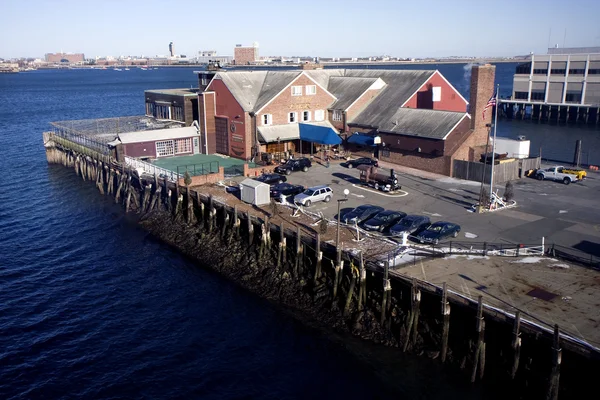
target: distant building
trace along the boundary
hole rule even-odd
[[[64,53],[49,53],[45,54],[45,61],[52,63],[84,63],[85,58],[83,53]]]
[[[513,93],[512,100],[528,103],[535,103],[563,105],[597,106],[600,102],[600,47],[588,47],[586,48],[550,48],[547,55],[531,55],[530,61],[518,65],[513,79]]]
[[[223,65],[229,64],[233,62],[233,56],[229,56],[217,55],[217,52],[213,50],[207,51],[198,51],[197,62],[201,64],[207,64],[210,62],[217,62]]]
[[[255,42],[251,47],[245,47],[240,44],[236,45],[234,49],[234,63],[237,65],[247,65],[255,63],[259,58],[259,50],[258,43]]]
[[[174,57],[175,55],[174,45],[173,42],[170,42],[169,45],[169,52],[171,57]]]

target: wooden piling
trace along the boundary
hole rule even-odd
[[[476,379],[478,367],[479,367],[479,375],[480,379],[483,378],[484,369],[485,363],[485,344],[484,340],[485,326],[485,322],[483,316],[483,296],[480,295],[478,298],[478,305],[476,321],[476,329],[478,336],[475,351],[472,370],[471,378],[471,382],[474,383]]]
[[[223,218],[223,222],[221,230],[221,237],[224,239],[226,236],[228,228],[229,228],[230,218],[226,205],[224,204],[222,208]]]
[[[296,248],[294,264],[294,275],[297,277],[299,273],[299,268],[302,257],[302,235],[300,226],[297,226],[296,236],[295,245],[296,243]]]
[[[516,311],[515,316],[513,327],[513,337],[512,341],[513,355],[513,363],[511,371],[511,375],[512,379],[514,379],[518,370],[520,354],[521,345],[520,330],[520,311]]]
[[[380,323],[383,328],[386,318],[386,310],[388,302],[388,296],[391,291],[391,283],[389,279],[387,279],[387,271],[389,267],[389,263],[387,261],[385,267],[386,272],[384,276],[383,283],[383,294],[381,312],[381,318]]]
[[[108,179],[107,186],[107,193],[108,195],[112,195],[114,188],[114,180],[115,176],[114,169],[109,167],[105,166],[105,168],[107,172]]]
[[[280,226],[280,241],[281,263],[284,267],[285,266],[287,262],[287,246],[285,232],[285,228],[283,223],[281,223]]]
[[[183,194],[179,194],[176,205],[175,212],[175,219],[178,220],[182,218],[183,208]]]
[[[250,247],[253,243],[254,235],[254,227],[252,222],[250,213],[248,212],[246,213],[247,217],[248,237],[248,244]]]
[[[559,385],[560,373],[560,369],[562,358],[562,350],[560,347],[560,338],[559,327],[556,323],[554,327],[554,332],[552,352],[552,369],[547,392],[546,400],[558,400]]]
[[[152,211],[158,208],[160,204],[160,198],[162,190],[162,187],[158,186],[156,189],[149,207],[149,210],[147,211]]]
[[[131,201],[132,192],[131,181],[131,176],[128,176],[127,179],[126,198],[125,211],[126,213],[129,212]]]
[[[186,193],[187,199],[187,223],[191,225],[195,224],[196,220],[194,212],[194,203],[192,193],[190,188],[188,185]]]
[[[355,290],[356,280],[359,273],[359,272],[353,264],[351,264],[351,279],[349,289],[347,294],[345,306],[344,307],[343,315],[345,318],[348,314],[354,291]]]
[[[342,275],[343,266],[343,262],[341,259],[341,249],[337,248],[337,259],[338,263],[335,267],[335,276],[334,281],[333,296],[334,300],[337,296],[337,294],[340,278],[341,280],[340,275]]]
[[[441,305],[441,310],[443,318],[442,338],[441,347],[441,362],[444,363],[446,359],[447,353],[449,332],[450,310],[450,305],[447,299],[447,285],[445,281],[443,284],[442,300]]]
[[[151,189],[152,189],[151,185],[146,185],[143,192],[142,199],[142,203],[140,209],[141,214],[146,212],[150,203],[151,193]]]
[[[420,313],[420,307],[421,293],[419,289],[415,278],[413,278],[411,284],[411,310],[409,314],[406,341],[405,340],[403,351],[406,352],[410,343],[415,344],[417,336],[418,330],[418,325]]]
[[[237,238],[238,236],[239,238],[239,229],[240,223],[238,215],[238,210],[237,205],[238,204],[234,205],[233,216],[233,232]]]
[[[314,282],[316,283],[321,276],[322,260],[322,253],[320,250],[320,245],[321,243],[320,238],[320,234],[316,232],[316,246],[315,250],[316,256],[316,265],[315,269]]]
[[[364,264],[363,255],[362,250],[359,255],[360,280],[359,283],[359,290],[358,309],[361,310],[366,303],[366,270]]]

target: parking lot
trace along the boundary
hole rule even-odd
[[[480,183],[426,174],[419,176],[397,171],[402,190],[395,193],[386,193],[368,188],[360,184],[358,170],[346,168],[343,164],[332,163],[330,169],[315,163],[308,173],[295,172],[287,177],[289,183],[307,186],[328,185],[333,189],[333,200],[328,203],[315,203],[309,209],[313,212],[321,212],[325,217],[333,219],[337,213],[337,199],[344,198],[343,189],[349,189],[348,201],[343,204],[342,212],[363,204],[374,204],[388,209],[429,216],[432,221],[447,221],[459,224],[462,228],[458,240],[480,242],[540,244],[544,236],[546,243],[571,247],[600,257],[600,213],[597,209],[600,204],[600,180],[597,173],[589,174],[585,181],[568,185],[551,181],[539,181],[527,178],[514,182],[516,208],[481,214],[472,212],[471,206],[478,201],[480,189]],[[500,194],[505,189],[502,184]]]

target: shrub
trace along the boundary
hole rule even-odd
[[[508,181],[506,184],[504,192],[504,197],[505,201],[510,201],[514,199],[514,187],[511,181]]]
[[[328,227],[328,222],[327,220],[323,218],[320,222],[319,225],[320,233],[324,235],[325,234],[327,233]]]

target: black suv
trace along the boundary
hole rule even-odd
[[[279,174],[263,174],[253,179],[270,185],[279,184],[287,181],[286,177]]]
[[[370,158],[364,157],[347,161],[346,165],[349,169],[354,168],[360,165],[366,165],[378,167],[378,160]]]
[[[312,165],[311,161],[307,158],[301,158],[299,159],[291,159],[287,161],[283,164],[275,168],[274,172],[281,174],[289,175],[293,171],[297,171],[301,170],[306,173]]]

